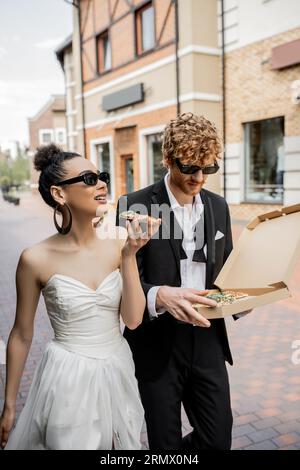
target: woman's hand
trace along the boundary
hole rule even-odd
[[[129,255],[135,255],[139,249],[141,249],[153,236],[157,231],[161,223],[161,219],[156,219],[152,217],[146,216],[141,216],[138,218],[136,218],[131,222],[127,220],[126,225],[128,237],[124,246],[122,250],[122,255],[128,256]],[[146,230],[143,232],[141,225],[145,227]]]
[[[0,445],[3,450],[6,445],[8,440],[8,438],[9,434],[11,431],[13,427],[15,419],[15,412],[7,409],[4,409],[2,415],[0,419]]]
[[[157,231],[161,223],[161,219],[157,219],[137,214],[131,222],[127,221],[126,226],[128,234],[125,244],[122,249],[121,256],[121,270],[123,282],[122,299],[121,297],[120,313],[126,326],[130,329],[135,329],[141,324],[146,304],[146,299],[142,287],[137,264],[136,254],[139,249],[145,246],[150,239]]]

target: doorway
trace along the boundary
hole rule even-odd
[[[126,194],[130,193],[134,191],[134,177],[133,160],[133,156],[134,155],[131,154],[127,155],[123,155],[121,156],[122,160],[122,176],[123,194],[126,193]]]

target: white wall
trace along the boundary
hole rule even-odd
[[[284,186],[284,204],[287,205],[295,204],[300,202],[300,136],[292,136],[290,137],[285,137],[284,143],[285,145],[285,163]]]
[[[244,180],[245,176],[244,161],[245,157],[243,144],[239,143],[226,144],[226,199],[229,204],[238,204],[244,201]],[[285,172],[284,177],[284,205],[292,205],[300,202],[300,136],[284,137],[285,155],[285,161],[284,168]],[[222,179],[222,190],[223,188],[223,177]],[[223,166],[222,164],[221,171]]]
[[[300,27],[300,0],[224,0],[225,16],[225,38],[226,50],[230,51],[267,38],[295,28]],[[220,0],[219,1],[218,11],[219,17],[219,45],[221,45],[221,15]]]
[[[239,143],[226,144],[226,199],[229,204],[238,204],[244,199],[243,164],[244,160],[243,151],[243,145],[240,141]],[[222,178],[221,180],[222,190],[223,188],[223,164],[221,167]]]

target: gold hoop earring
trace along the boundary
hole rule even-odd
[[[59,209],[60,205],[61,204],[57,204],[54,211],[54,223],[56,228],[59,233],[63,235],[67,234],[70,230],[72,225],[72,215],[69,207],[65,202],[64,206],[67,208],[69,215],[69,221],[67,226],[65,227],[64,228],[59,226],[56,218],[58,209]]]

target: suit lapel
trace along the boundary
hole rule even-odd
[[[204,218],[205,230],[207,246],[207,254],[206,277],[206,288],[210,288],[212,281],[214,265],[215,265],[215,222],[214,217],[211,200],[208,195],[206,191],[202,189],[200,193],[201,198],[204,205]]]
[[[168,205],[170,209],[170,217],[162,217],[162,221],[161,228],[163,238],[168,240],[170,244],[174,255],[179,276],[180,276],[180,260],[182,257],[182,236],[178,239],[174,239],[174,233],[178,234],[182,234],[182,230],[178,223],[174,213],[170,206],[170,201],[165,187],[164,178],[154,186],[153,193],[151,200],[151,203],[160,206],[164,204]],[[156,216],[161,218],[161,212]]]

